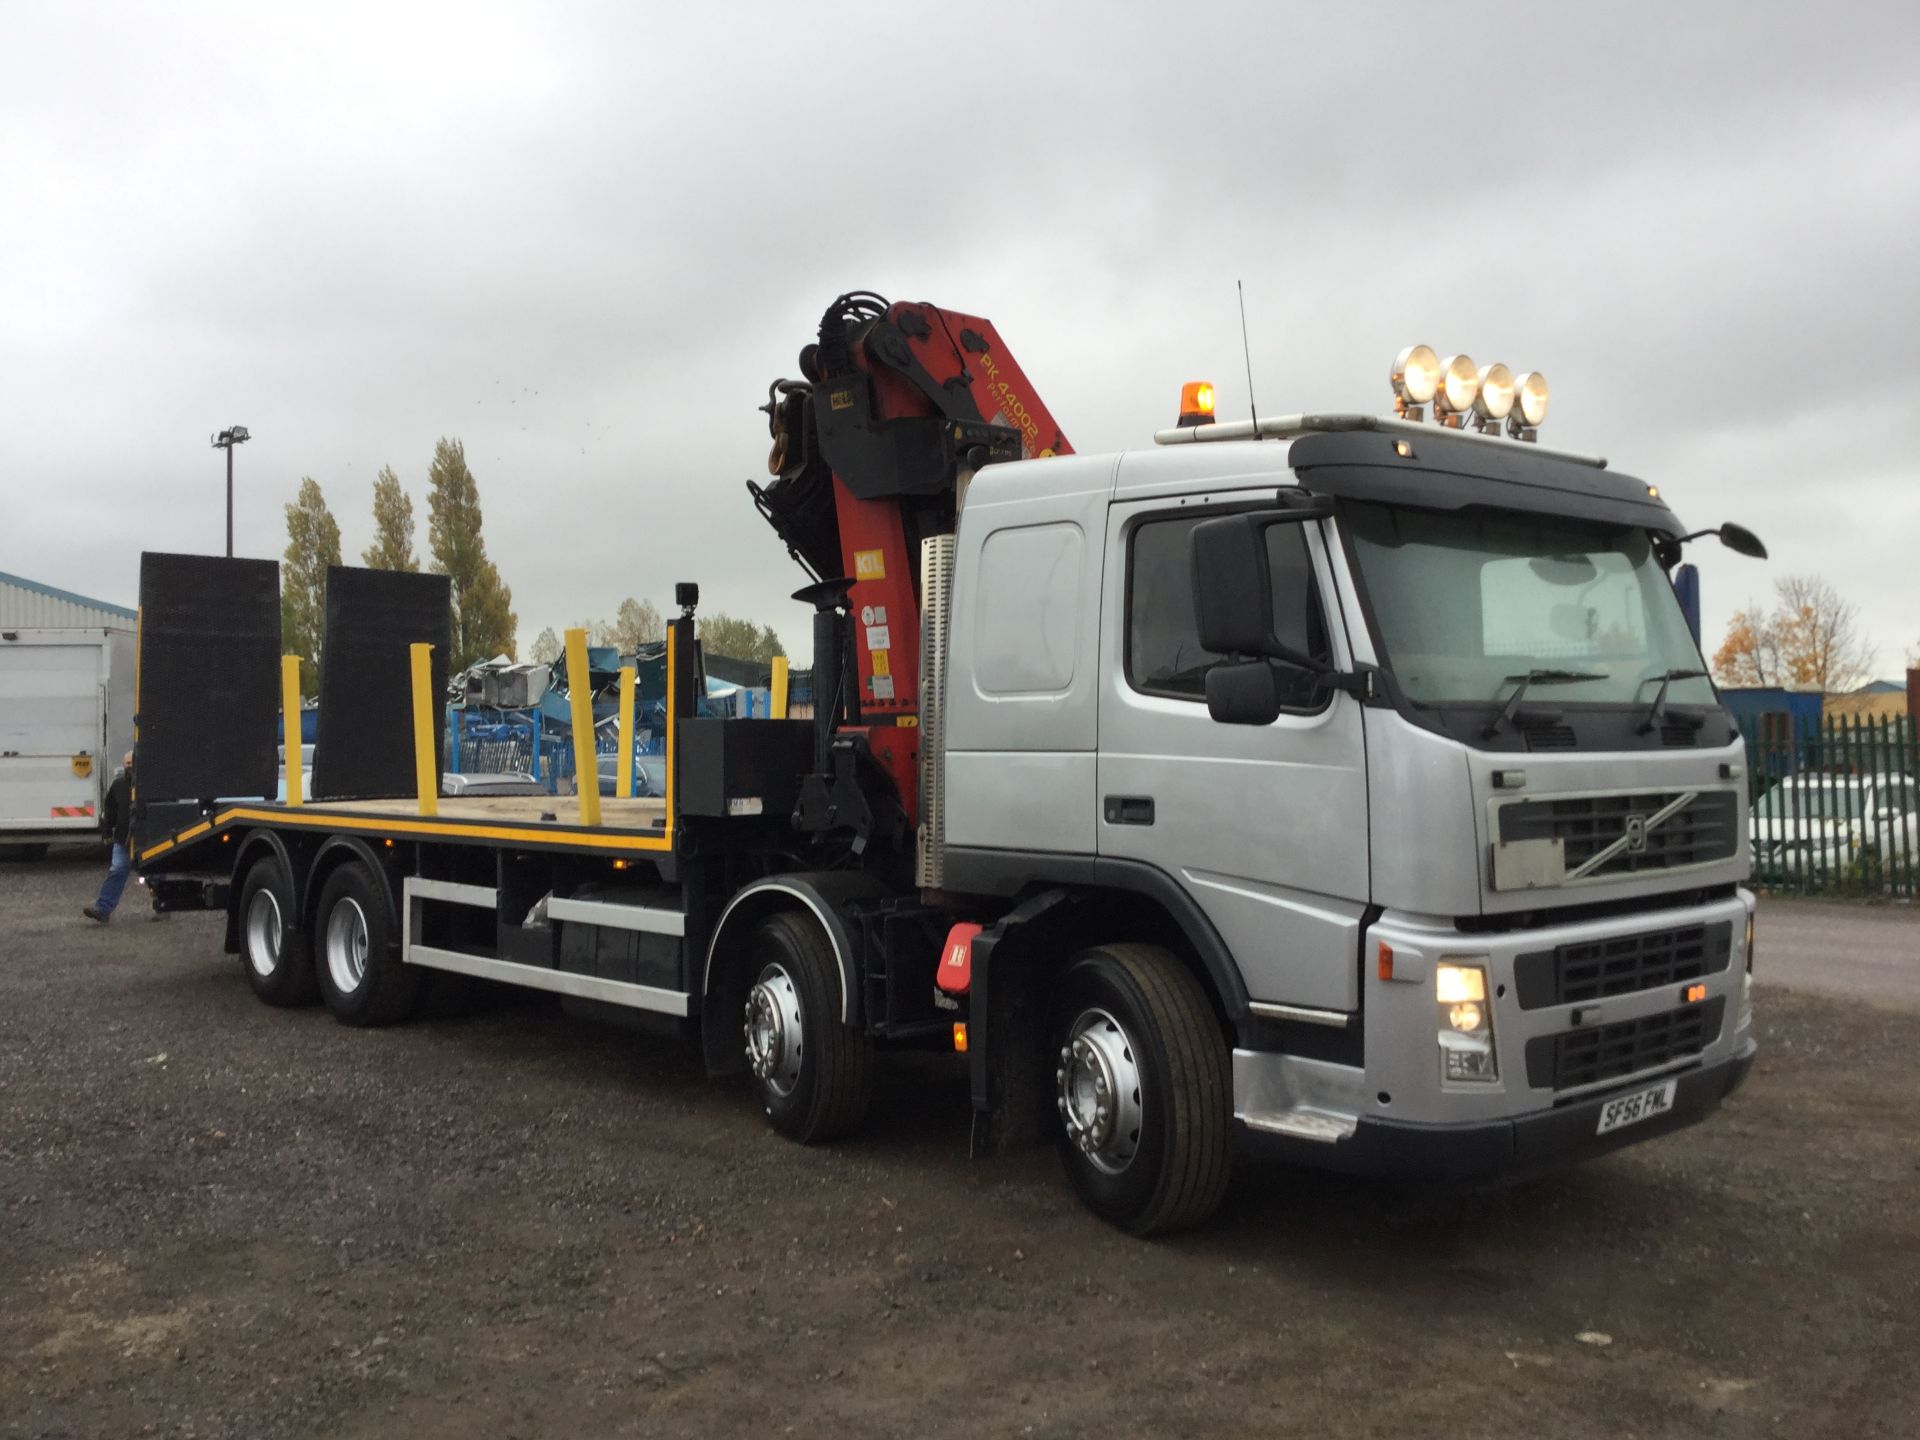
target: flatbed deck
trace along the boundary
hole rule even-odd
[[[225,831],[262,826],[320,830],[385,837],[448,841],[479,840],[549,848],[627,852],[666,852],[672,848],[665,800],[658,798],[601,798],[599,826],[582,826],[577,796],[513,795],[503,796],[441,797],[434,816],[421,816],[415,797],[310,802],[296,807],[278,801],[236,802],[219,805],[206,819],[140,846],[141,863],[211,840]]]
[[[438,803],[438,819],[484,822],[544,823],[579,826],[579,801],[577,796],[543,795],[441,797]],[[665,815],[665,800],[658,798],[614,798],[602,796],[600,830],[641,830],[662,828]],[[309,802],[298,808],[302,811],[396,816],[419,819],[419,803],[414,797]]]

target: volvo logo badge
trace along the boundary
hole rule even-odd
[[[1635,854],[1645,853],[1648,845],[1648,817],[1643,814],[1633,814],[1626,817],[1624,824],[1625,849],[1628,853]]]

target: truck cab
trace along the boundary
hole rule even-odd
[[[1464,1177],[1570,1159],[1702,1117],[1741,1080],[1754,1054],[1748,993],[1752,919],[1743,747],[1714,690],[1667,576],[1683,530],[1654,487],[1573,456],[1388,421],[1295,418],[1255,437],[991,466],[973,479],[955,536],[936,823],[943,890],[1015,896],[1059,884],[1160,913],[1197,969],[1231,1039],[1232,1111],[1244,1138],[1337,1169]]]

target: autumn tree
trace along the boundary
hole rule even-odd
[[[1846,601],[1830,583],[1817,576],[1786,576],[1776,582],[1775,609],[1764,614],[1751,603],[1731,618],[1726,638],[1712,660],[1716,677],[1725,685],[1755,687],[1782,686],[1832,695],[1854,689],[1868,677],[1874,652],[1861,633],[1857,607]]]
[[[644,601],[629,597],[621,602],[614,620],[608,629],[609,641],[624,654],[632,653],[642,645],[662,641],[665,637],[665,626],[660,612],[651,600]]]
[[[444,438],[438,440],[429,472],[429,541],[433,572],[448,575],[452,583],[452,638],[450,668],[453,673],[501,652],[512,658],[516,653],[517,618],[511,607],[512,593],[487,555],[482,530],[482,514],[477,484],[467,464],[461,440]]]
[[[545,627],[533,641],[530,651],[532,663],[550,665],[557,661],[563,652],[563,644],[552,627]]]
[[[1869,678],[1874,652],[1861,632],[1858,608],[1845,600],[1831,584],[1817,576],[1787,576],[1778,581],[1780,646],[1792,684],[1824,694],[1843,693],[1857,688]]]
[[[341,565],[340,531],[327,506],[320,486],[310,477],[303,477],[294,501],[284,506],[289,536],[281,572],[282,652],[302,656],[301,677],[303,696],[316,695],[324,626],[327,567]]]
[[[361,553],[363,562],[369,568],[410,572],[419,571],[419,561],[414,552],[415,523],[412,504],[391,467],[383,465],[373,484],[374,543]]]
[[[786,653],[777,635],[770,626],[758,626],[748,620],[739,619],[717,612],[700,617],[697,632],[707,655],[764,663]]]
[[[1785,684],[1785,672],[1780,658],[1777,629],[1772,618],[1750,601],[1748,607],[1736,611],[1730,619],[1725,640],[1713,657],[1712,666],[1716,679],[1724,686],[1751,688],[1775,687]]]

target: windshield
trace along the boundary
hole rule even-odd
[[[1516,678],[1535,670],[1579,671],[1597,678],[1552,689],[1552,705],[1604,702],[1651,705],[1666,672],[1705,670],[1668,579],[1654,558],[1647,532],[1557,517],[1436,512],[1351,502],[1343,509],[1386,663],[1407,695],[1415,701],[1493,703],[1511,695]],[[1708,679],[1673,680],[1666,698],[1673,706],[1715,703]]]

